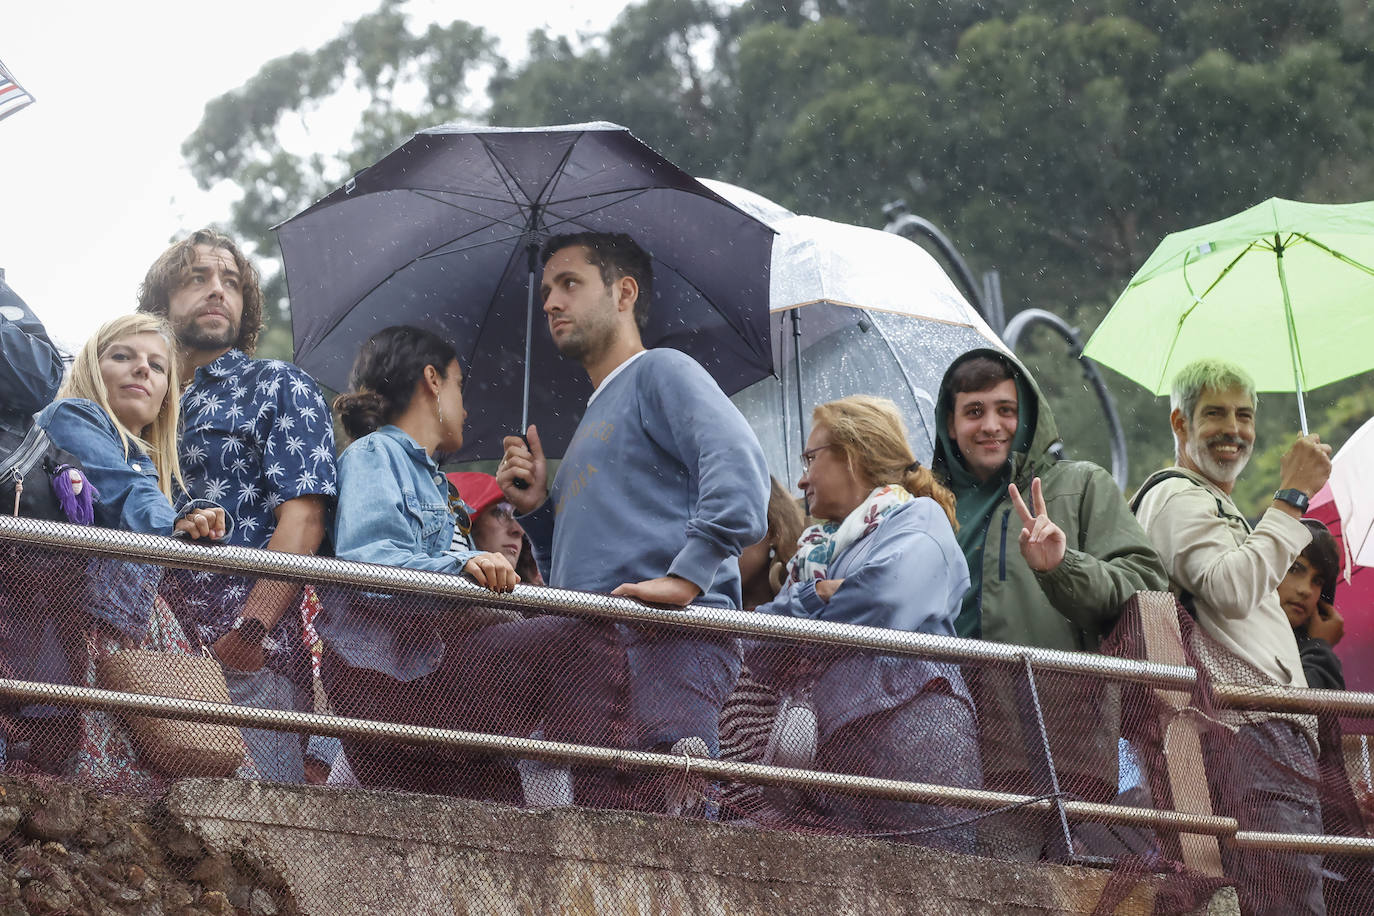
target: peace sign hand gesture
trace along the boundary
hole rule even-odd
[[[1021,551],[1028,565],[1035,571],[1047,572],[1056,568],[1063,560],[1066,550],[1066,534],[1048,516],[1040,478],[1036,477],[1032,480],[1031,491],[1034,514],[1029,510],[1014,483],[1009,485],[1009,494],[1023,524],[1019,539]]]

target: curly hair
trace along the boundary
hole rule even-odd
[[[813,424],[830,430],[832,444],[840,449],[855,472],[874,486],[899,484],[915,497],[929,496],[940,505],[957,531],[954,494],[937,481],[930,469],[917,463],[908,442],[906,427],[895,404],[890,399],[866,395],[854,395],[817,406],[813,412]]]
[[[148,271],[139,289],[137,311],[168,319],[171,295],[189,282],[197,257],[196,246],[203,245],[227,251],[233,258],[240,276],[242,303],[239,336],[234,346],[249,356],[254,354],[258,338],[263,326],[263,303],[259,272],[234,241],[213,228],[207,227],[170,246],[155,261]]]

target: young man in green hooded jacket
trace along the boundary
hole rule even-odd
[[[1061,460],[1059,435],[1050,408],[1024,366],[1002,351],[974,350],[955,361],[945,375],[936,408],[937,441],[932,466],[957,496],[958,540],[967,558],[972,581],[955,626],[960,636],[1061,650],[1094,651],[1114,626],[1124,604],[1138,590],[1166,590],[1169,582],[1162,564],[1109,473],[1092,462]],[[1120,722],[1120,689],[1100,681],[1041,675],[1036,685],[1061,792],[1099,802],[1109,802],[1117,793]],[[1027,749],[1040,746],[1038,730],[1022,716],[1017,697],[1019,672],[988,667],[966,671],[978,708],[985,780],[988,789],[1038,795],[1049,790],[1032,778],[1034,768]],[[1054,825],[1041,818],[1013,815],[985,818],[979,833],[979,853],[1006,858],[1036,860],[1051,850]]]

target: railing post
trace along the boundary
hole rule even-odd
[[[1183,712],[1191,706],[1191,694],[1186,691],[1154,688],[1151,692],[1160,707],[1160,729],[1170,803],[1176,811],[1208,815],[1213,814],[1198,725],[1194,718]],[[1166,592],[1143,592],[1136,595],[1147,660],[1172,665],[1187,665],[1174,596]],[[1181,833],[1177,834],[1183,863],[1192,870],[1204,875],[1218,877],[1222,875],[1219,845],[1215,836]],[[1159,785],[1164,780],[1153,779],[1152,785]]]
[[[1023,730],[1025,748],[1032,794],[1050,795],[1053,803],[1045,816],[1047,820],[1046,838],[1048,846],[1047,855],[1050,860],[1069,864],[1073,855],[1072,840],[1055,767],[1052,752],[1035,681],[1034,671],[1030,658],[1022,655],[1022,677],[1017,680],[1016,696],[1021,722],[1035,725],[1034,735]]]

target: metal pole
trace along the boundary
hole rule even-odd
[[[831,646],[947,661],[1019,666],[1026,655],[1039,670],[1091,675],[1173,689],[1190,690],[1197,677],[1191,668],[1058,650],[1036,648],[823,621],[691,605],[681,608],[657,608],[629,599],[577,591],[520,585],[510,594],[496,594],[461,576],[247,548],[206,546],[156,536],[5,516],[0,517],[0,542],[52,548],[87,556],[102,556],[179,568],[246,575],[307,584],[344,586],[357,590],[416,595],[491,607],[667,627],[699,632],[754,637],[798,644]]]
[[[1124,431],[1112,397],[1094,361],[1082,356],[1083,344],[1077,330],[1055,314],[1041,309],[1027,309],[1020,312],[1008,322],[1002,334],[1004,342],[1013,352],[1017,349],[1023,335],[1035,324],[1044,324],[1056,331],[1070,346],[1072,353],[1093,389],[1107,418],[1113,478],[1121,490],[1125,491],[1129,482],[1128,459]]]
[[[1022,725],[1023,746],[1026,756],[1028,773],[1033,788],[1048,796],[1054,802],[1045,819],[1050,858],[1061,863],[1069,862],[1072,855],[1072,841],[1042,710],[1036,686],[1034,670],[1028,658],[1023,657],[1023,666],[1015,685],[1016,702]]]
[[[468,751],[504,754],[550,762],[693,774],[713,779],[822,790],[885,799],[992,811],[1012,807],[1038,813],[1051,810],[1051,801],[1032,796],[862,776],[574,744],[334,716],[114,692],[99,689],[0,679],[0,695],[23,701],[106,709],[173,719],[370,740],[389,740]],[[1227,836],[1239,828],[1235,819],[1063,800],[1063,812],[1077,820],[1176,830]]]
[[[1283,297],[1283,306],[1298,405],[1301,433],[1305,436],[1309,433],[1305,408],[1300,357],[1284,263],[1284,246],[1280,237],[1275,234],[1275,249],[1278,275]]]
[[[531,229],[527,246],[528,279],[527,284],[527,310],[526,319],[521,423],[518,434],[524,436],[529,426],[529,405],[531,385],[531,365],[533,322],[536,294],[536,276],[538,247],[535,235]],[[532,218],[532,225],[537,216]]]
[[[461,576],[248,548],[205,546],[164,537],[0,515],[0,544],[60,550],[81,556],[100,556],[177,568],[253,576],[307,584],[344,586],[355,590],[414,595],[490,607],[671,627],[693,631],[760,638],[798,644],[858,649],[899,656],[1020,668],[1026,658],[1039,671],[1082,675],[1173,690],[1191,690],[1198,676],[1192,668],[1088,653],[1047,649],[709,607],[655,608],[627,599],[585,592],[520,585],[510,594],[496,594]],[[1271,686],[1246,686],[1214,683],[1211,690],[1219,703],[1229,708],[1374,717],[1374,693]]]

